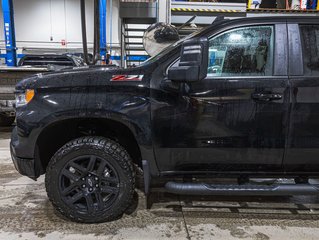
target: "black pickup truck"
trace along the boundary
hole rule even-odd
[[[145,194],[149,194],[152,183],[160,179],[167,192],[184,195],[290,195],[319,194],[319,186],[308,180],[319,176],[319,17],[270,17],[266,18],[250,18],[231,20],[218,20],[208,27],[176,43],[136,68],[124,69],[108,67],[88,67],[49,74],[40,74],[22,81],[16,86],[17,125],[12,134],[11,148],[13,161],[19,172],[35,180],[42,174],[46,174],[46,187],[49,198],[57,210],[73,221],[90,223],[114,220],[122,215],[131,203],[135,187],[135,166],[140,167],[144,172]],[[293,179],[289,183],[278,181],[267,183],[257,181],[251,182],[252,178]],[[211,178],[233,178],[233,183],[226,182],[212,183]]]

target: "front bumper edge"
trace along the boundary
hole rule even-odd
[[[34,180],[36,180],[38,177],[36,173],[35,162],[35,160],[33,159],[29,159],[17,157],[15,153],[15,145],[18,141],[17,140],[17,136],[16,129],[14,129],[12,135],[11,143],[10,144],[10,148],[12,160],[16,169],[20,174],[28,177]]]

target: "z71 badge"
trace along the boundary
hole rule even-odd
[[[142,81],[144,75],[113,75],[111,81]]]

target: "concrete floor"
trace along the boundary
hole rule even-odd
[[[53,208],[47,198],[44,186],[43,177],[36,182],[20,175],[15,170],[10,158],[9,147],[10,128],[0,128],[0,239],[8,240],[13,239],[66,239],[71,240],[110,239],[114,240],[119,239],[218,239],[258,239],[262,240],[273,239],[283,240],[319,239],[319,197],[229,197],[196,198],[171,196],[160,193],[152,195],[153,203],[151,210],[145,210],[145,198],[141,192],[137,191],[134,204],[122,218],[114,222],[101,224],[78,224],[63,220],[55,215]]]

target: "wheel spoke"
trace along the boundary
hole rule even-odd
[[[96,156],[91,156],[90,159],[87,169],[88,172],[92,172],[94,169],[96,161]]]
[[[87,204],[87,209],[89,213],[95,212],[94,211],[94,204],[93,199],[91,194],[89,194],[86,196],[85,197]]]
[[[78,185],[78,183],[73,183],[68,187],[66,188],[62,191],[62,195],[66,196],[67,195],[71,193],[71,192],[75,190]]]
[[[95,192],[95,196],[97,200],[98,206],[99,209],[103,209],[104,204],[103,199],[103,198],[99,192]]]
[[[119,180],[115,177],[102,177],[102,182],[106,183],[110,183],[117,184],[119,183]]]
[[[71,167],[78,171],[81,175],[86,174],[87,170],[88,169],[86,169],[78,164],[77,164],[73,162],[72,162],[69,164],[70,166]]]
[[[101,187],[101,192],[104,193],[115,194],[120,190],[116,187],[106,186],[102,186],[104,187]]]
[[[73,196],[69,201],[69,202],[73,204],[75,202],[79,200],[84,197],[84,196],[83,192],[79,192]]]
[[[97,170],[97,174],[98,176],[102,176],[102,175],[107,164],[106,161],[101,161],[99,166]]]
[[[74,181],[78,181],[79,178],[80,177],[66,169],[63,169],[62,172],[62,174],[70,180]]]

